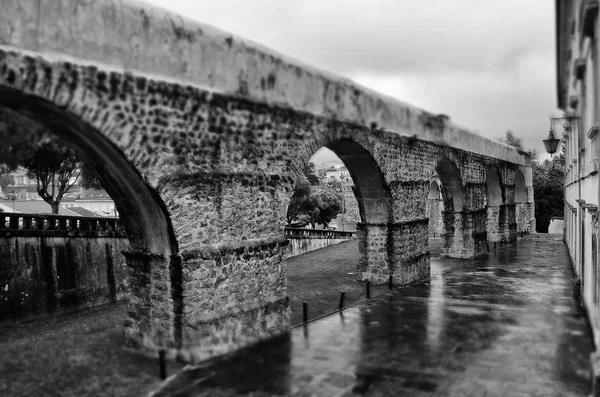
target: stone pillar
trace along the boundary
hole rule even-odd
[[[504,234],[504,219],[501,218],[501,205],[487,205],[486,209],[487,215],[487,241],[493,243],[502,241]]]
[[[428,233],[429,218],[425,218],[412,221],[406,221],[384,224],[359,224],[359,243],[360,261],[358,267],[358,280],[368,280],[375,283],[382,283],[389,280],[389,276],[393,275],[393,283],[397,285],[407,284],[428,277],[430,273],[429,264]]]
[[[516,213],[517,233],[522,234],[531,231],[530,227],[531,227],[530,223],[531,203],[525,202],[517,202],[516,205]]]
[[[502,206],[503,219],[504,225],[504,234],[506,242],[512,242],[517,241],[517,227],[516,208],[516,204],[506,204]]]
[[[359,242],[359,253],[360,257],[357,272],[357,280],[367,280],[375,282],[380,282],[385,281],[389,277],[390,271],[388,264],[388,253],[391,248],[390,244],[389,225],[385,223],[357,223]]]
[[[443,232],[443,220],[441,215],[443,208],[443,203],[442,199],[427,199],[427,213],[429,220],[429,237],[440,237]]]
[[[169,259],[164,256],[141,251],[130,250],[123,251],[127,264],[130,269],[130,277],[131,297],[128,304],[127,318],[124,322],[124,332],[127,344],[132,347],[144,347],[152,350],[167,349],[172,353],[177,346],[175,338],[174,319],[175,315],[172,295]]]
[[[286,277],[283,256],[287,251],[288,240],[283,239],[272,239],[212,247],[188,252],[183,256],[182,297],[183,306],[182,323],[182,345],[179,354],[180,359],[187,362],[197,362],[213,356],[225,353],[287,331],[289,327],[290,311],[286,288]]]
[[[516,207],[515,203],[506,205],[493,206],[487,206],[487,241],[491,243],[498,243],[503,244],[517,240],[517,236]]]
[[[389,242],[391,246],[389,260],[391,273],[393,277],[393,284],[398,285],[407,284],[430,276],[430,255],[428,243],[429,231],[429,218],[415,220],[398,222],[391,225],[391,238]]]
[[[487,213],[485,208],[476,210],[457,212],[445,211],[444,214],[446,232],[443,246],[441,251],[443,256],[455,258],[473,258],[486,252],[487,237],[486,226]]]

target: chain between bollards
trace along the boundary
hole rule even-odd
[[[165,350],[159,350],[159,365],[160,379],[162,380],[166,379],[167,375],[165,357]]]

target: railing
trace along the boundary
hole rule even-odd
[[[285,237],[289,239],[308,239],[312,238],[335,239],[349,239],[357,237],[357,232],[349,231],[324,230],[297,228],[286,227],[284,231]]]
[[[331,307],[330,311],[325,307],[319,307],[324,302],[316,302],[317,310],[317,315],[311,318],[309,316],[309,308],[307,300],[302,302],[302,322],[292,325],[292,329],[324,317],[328,316],[337,312],[341,313],[346,308],[364,302],[373,298],[377,298],[403,286],[404,285],[395,285],[393,282],[393,277],[389,276],[387,281],[380,283],[374,283],[367,280],[364,284],[364,289],[354,297],[347,296],[345,291],[340,291],[339,301],[336,308]],[[373,289],[378,287],[383,287],[388,290],[373,297]],[[420,280],[424,282],[428,280]],[[292,307],[292,311],[296,309]]]
[[[48,214],[38,214],[12,213],[0,212],[0,231],[4,234],[34,234],[57,235],[78,233],[90,235],[99,234],[119,234],[123,233],[123,228],[118,218],[101,217],[83,217]]]

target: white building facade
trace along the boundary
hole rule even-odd
[[[573,264],[574,270],[581,282],[581,297],[592,326],[596,347],[600,341],[600,280],[598,269],[598,206],[600,193],[598,182],[598,163],[600,138],[598,134],[598,126],[600,122],[600,91],[599,40],[598,0],[556,0],[556,22],[557,90],[558,107],[574,117],[560,122],[566,126],[562,132],[557,128],[557,138],[562,138],[565,155],[564,225],[565,239]]]

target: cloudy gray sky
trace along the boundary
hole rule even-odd
[[[359,83],[432,112],[448,114],[456,122],[491,138],[502,137],[508,128],[523,139],[524,147],[545,153],[541,140],[547,136],[549,124],[548,116],[562,114],[556,108],[555,78],[554,3],[546,0],[506,0],[499,2],[475,0],[320,0],[144,0],[254,41],[302,61],[347,77]]]

